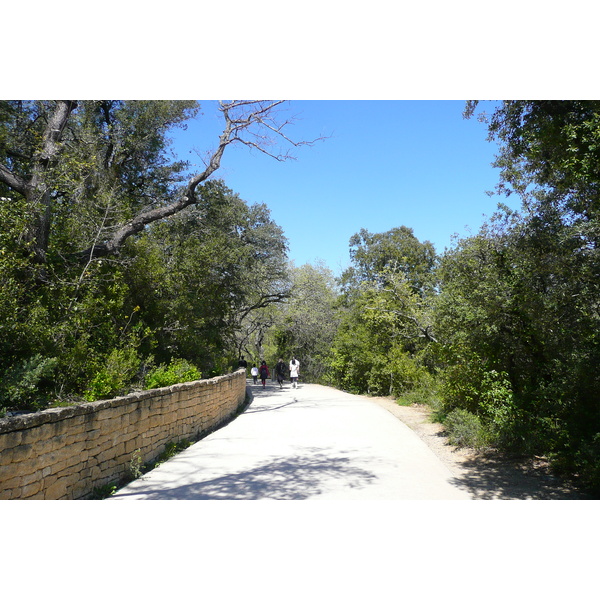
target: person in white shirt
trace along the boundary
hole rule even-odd
[[[290,379],[292,383],[292,387],[297,388],[297,382],[299,375],[300,362],[294,356],[290,362],[289,366],[290,374]]]

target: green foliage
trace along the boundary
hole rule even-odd
[[[431,376],[426,368],[419,364],[417,359],[411,356],[400,347],[393,346],[386,355],[379,354],[373,357],[367,376],[368,393],[375,395],[386,395],[399,396],[413,389]]]
[[[153,463],[151,468],[156,468],[156,467],[172,458],[193,444],[193,442],[189,440],[183,440],[179,442],[167,442],[165,449]]]
[[[171,386],[180,383],[202,379],[202,373],[193,365],[184,359],[179,359],[173,358],[168,365],[162,364],[155,368],[148,373],[145,381],[147,389],[152,389]]]
[[[444,426],[451,444],[461,447],[465,447],[480,448],[486,446],[486,440],[485,431],[478,416],[460,408],[456,408],[449,413],[444,420]]]
[[[94,401],[100,399],[110,398],[126,392],[138,371],[141,361],[135,348],[129,346],[124,348],[112,350],[108,356],[105,365],[96,373],[84,395],[85,401]]]
[[[439,270],[440,293],[435,302],[435,329],[440,341],[436,362],[443,370],[445,411],[466,410],[478,417],[490,443],[515,452],[546,454],[565,472],[576,473],[593,488],[598,468],[597,436],[600,431],[600,316],[596,308],[600,287],[600,217],[598,195],[600,104],[595,101],[509,101],[501,103],[489,119],[490,138],[498,141],[500,150],[496,164],[501,170],[499,193],[518,192],[523,200],[524,214],[513,213],[504,207],[476,235],[460,242],[443,256]]]
[[[597,433],[590,439],[584,441],[574,453],[571,464],[565,469],[567,476],[578,473],[580,485],[591,492],[596,498],[600,498],[600,433]],[[566,462],[561,455],[556,462],[559,467],[564,467]]]
[[[390,269],[403,274],[410,284],[413,291],[420,293],[430,292],[431,282],[430,276],[436,262],[436,254],[433,245],[429,242],[420,242],[414,235],[413,230],[405,226],[400,226],[383,233],[372,234],[363,228],[359,233],[353,235],[350,240],[350,255],[353,265],[342,274],[341,280],[343,288],[347,291],[358,286],[362,282],[376,282],[385,271]]]
[[[292,263],[288,268],[291,285],[290,294],[287,301],[274,307],[274,311],[257,313],[257,317],[262,320],[255,323],[254,334],[249,340],[253,342],[253,346],[247,347],[251,354],[260,357],[262,348],[269,364],[275,364],[280,356],[287,362],[296,355],[302,363],[302,381],[320,382],[323,378],[326,367],[326,360],[339,323],[339,316],[336,308],[337,296],[337,286],[332,272],[320,261],[313,265],[307,264],[297,267]],[[269,325],[270,329],[265,336],[261,325]]]
[[[410,406],[414,404],[423,404],[430,407],[435,418],[443,412],[442,407],[443,402],[440,388],[440,384],[437,377],[427,373],[427,375],[420,378],[417,384],[411,389],[400,394],[396,399],[398,404],[404,406]]]
[[[223,371],[246,343],[248,332],[254,331],[254,314],[286,297],[288,290],[285,266],[286,242],[281,230],[271,219],[267,208],[263,205],[248,206],[220,181],[214,181],[202,188],[202,202],[162,223],[155,225],[135,243],[135,258],[127,269],[127,276],[136,304],[140,306],[146,323],[153,329],[157,346],[154,353],[159,362],[167,362],[173,356],[179,356],[198,364],[202,371],[215,374]]]
[[[140,449],[136,449],[133,453],[130,461],[128,469],[130,478],[133,480],[137,479],[143,475],[143,463]]]
[[[363,230],[351,239],[353,266],[342,275],[343,295],[341,300],[340,323],[330,353],[328,381],[351,392],[401,396],[419,386],[431,376],[430,367],[425,360],[427,345],[436,339],[432,333],[431,304],[433,293],[433,267],[435,263],[435,254],[429,242],[420,243],[408,228],[402,227],[383,234],[372,235]]]
[[[285,265],[287,242],[264,204],[249,206],[220,181],[211,181],[196,189],[196,203],[167,218],[139,228],[114,252],[106,250],[108,241],[137,215],[178,203],[189,165],[172,159],[168,132],[198,113],[196,101],[80,101],[72,111],[50,158],[39,161],[47,126],[62,103],[49,101],[0,101],[0,241],[0,363],[4,372],[16,372],[31,356],[57,357],[50,380],[43,379],[39,395],[60,403],[108,397],[136,386],[140,364],[167,363],[174,356],[195,362],[203,372],[213,375],[226,371],[239,350],[239,334],[256,311],[288,296]],[[28,183],[35,171],[38,187],[17,184],[21,180]],[[0,400],[1,409],[8,399]]]
[[[9,368],[3,373],[0,382],[0,397],[2,401],[0,408],[8,408],[16,410],[45,408],[48,404],[47,391],[44,387],[50,379],[56,367],[58,359],[51,357],[44,357],[38,354],[28,359],[25,359]]]
[[[119,486],[115,483],[108,483],[101,486],[95,487],[90,494],[86,499],[91,500],[102,500],[107,498],[114,494],[117,490]]]

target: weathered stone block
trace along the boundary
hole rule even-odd
[[[22,444],[12,449],[12,462],[16,462],[15,463],[27,460],[34,456],[34,446],[31,444]],[[36,450],[36,454],[37,456],[37,447]]]
[[[3,449],[0,453],[0,465],[5,465],[9,464],[13,462],[13,456],[14,448],[10,448],[8,449]]]
[[[14,448],[22,443],[22,431],[11,431],[0,435],[0,456],[5,450]]]
[[[21,498],[25,499],[29,498],[37,494],[42,491],[42,481],[40,480],[26,485],[22,486]]]

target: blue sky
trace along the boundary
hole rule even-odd
[[[486,141],[487,128],[475,118],[467,120],[462,117],[464,101],[426,100],[363,101],[307,100],[286,103],[285,114],[297,118],[287,134],[295,140],[307,140],[328,135],[326,140],[294,150],[296,160],[281,162],[243,146],[228,148],[216,176],[248,203],[265,203],[289,240],[289,258],[299,265],[321,259],[337,274],[349,264],[348,239],[362,228],[376,234],[403,225],[411,227],[419,240],[432,242],[440,253],[452,244],[452,235],[465,236],[476,232],[486,216],[491,216],[501,198],[484,193],[495,188],[499,172],[491,166],[497,148],[495,143]],[[215,101],[201,102],[203,115],[184,132],[177,133],[175,148],[179,156],[202,166],[198,155],[215,144],[221,125]],[[516,198],[511,206],[519,208]]]

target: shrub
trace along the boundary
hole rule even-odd
[[[479,448],[485,446],[485,432],[481,422],[478,416],[463,409],[458,408],[451,411],[446,417],[444,421],[444,425],[449,437],[449,442],[460,447],[468,447]]]
[[[97,373],[90,384],[84,395],[85,400],[90,401],[112,397],[121,393],[125,392],[137,373],[140,363],[140,359],[135,348],[131,347],[112,350],[107,359],[105,365]]]
[[[146,389],[152,389],[166,387],[179,383],[198,380],[202,378],[201,372],[193,365],[184,359],[172,359],[168,365],[160,365],[148,373],[146,377]]]
[[[440,394],[439,385],[435,377],[425,371],[422,377],[412,390],[401,393],[396,399],[397,403],[404,406],[409,406],[415,404],[423,404],[430,407],[434,414],[443,413],[443,400]]]
[[[375,395],[400,395],[413,389],[429,377],[429,373],[423,366],[419,365],[418,361],[400,347],[393,347],[388,353],[384,354],[373,355],[369,366],[368,377],[368,392]]]
[[[600,498],[600,432],[590,440],[582,442],[581,446],[574,454],[573,464],[574,468],[570,471],[575,471],[579,476],[581,486],[588,491],[593,494],[595,498]]]
[[[0,394],[2,398],[1,406],[18,410],[23,409],[38,409],[43,408],[48,404],[47,393],[43,388],[52,375],[59,359],[44,357],[38,354],[9,368],[2,376],[0,386]]]

